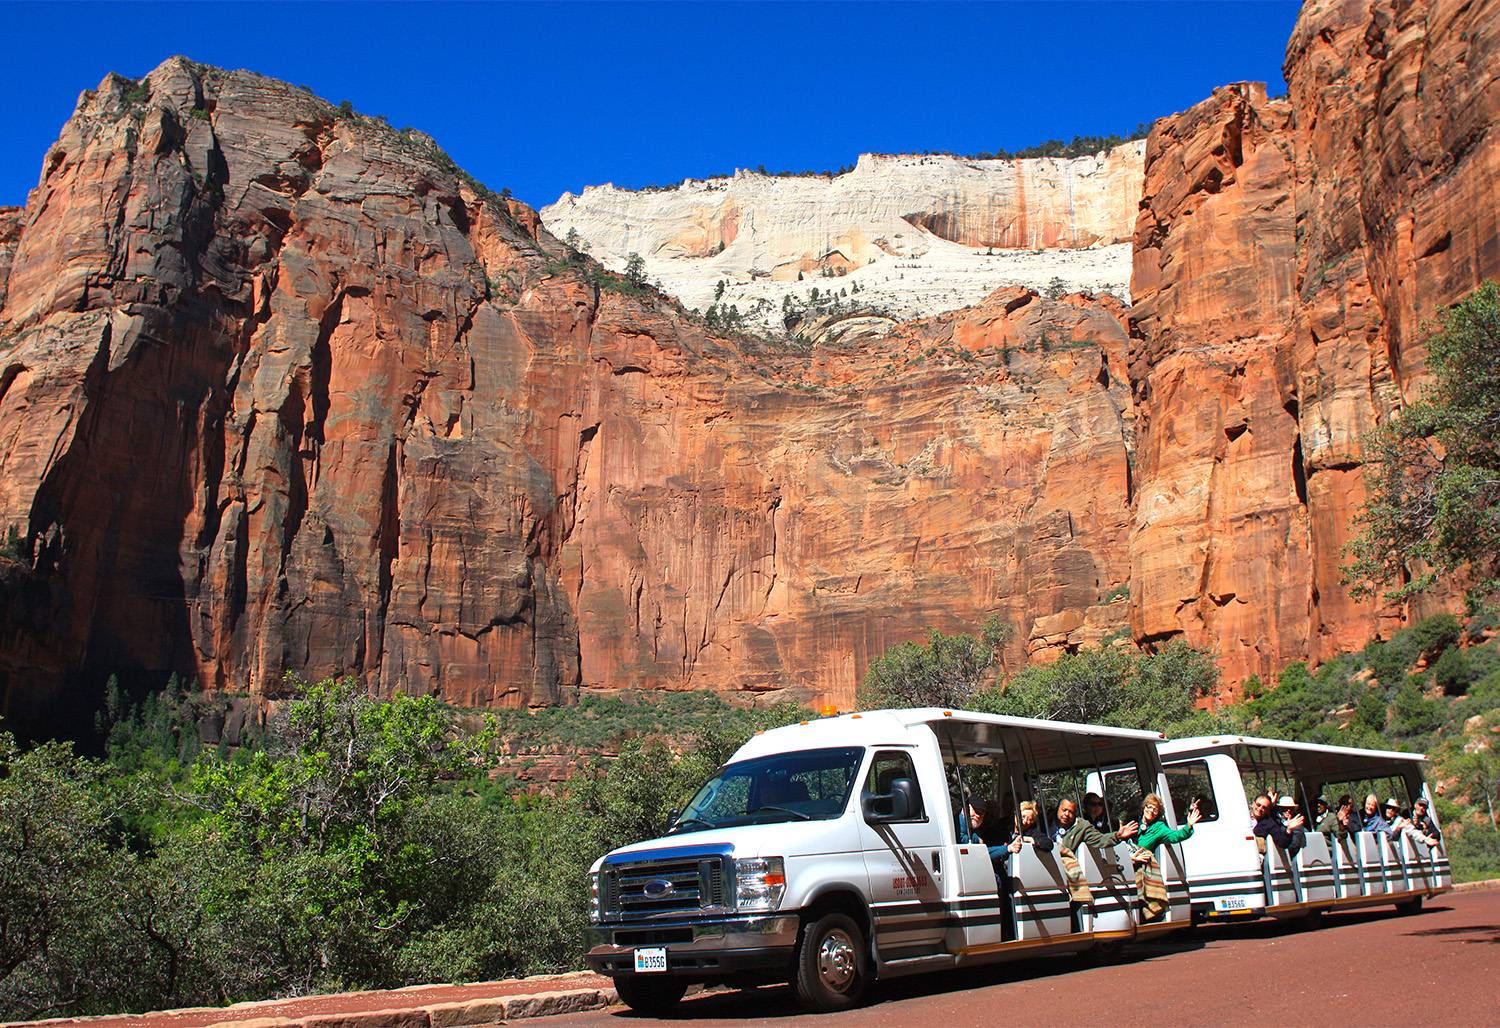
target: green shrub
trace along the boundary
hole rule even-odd
[[[1400,685],[1420,654],[1420,650],[1412,629],[1404,629],[1395,633],[1389,641],[1370,640],[1362,651],[1365,663],[1373,672],[1376,678],[1387,691],[1394,692]]]
[[[1462,626],[1457,618],[1453,614],[1443,613],[1426,618],[1411,628],[1412,639],[1419,655],[1431,660],[1459,641],[1463,631]]]
[[[1472,642],[1478,642],[1485,632],[1500,627],[1500,612],[1489,606],[1480,604],[1476,607],[1465,628],[1466,637]]]
[[[1100,645],[1064,655],[1051,664],[1023,667],[1000,687],[978,691],[971,700],[971,709],[1007,715],[1112,725],[1161,731],[1178,736],[1205,734],[1226,729],[1229,723],[1221,716],[1197,708],[1197,700],[1216,691],[1220,675],[1214,656],[1176,641],[1155,654],[1145,654],[1112,645]]]
[[[1466,823],[1445,828],[1445,847],[1449,856],[1454,882],[1479,881],[1500,878],[1500,832],[1488,823]]]
[[[1399,691],[1394,702],[1391,728],[1397,737],[1414,737],[1423,736],[1438,728],[1440,718],[1437,706],[1433,701],[1426,698],[1421,687],[1421,679],[1413,676],[1408,678]]]
[[[976,635],[961,633],[949,636],[929,628],[927,643],[905,642],[891,648],[871,662],[858,690],[857,699],[861,708],[944,706],[965,707],[994,663],[998,649],[1009,639],[1012,629],[993,614]]]
[[[1377,734],[1385,728],[1387,708],[1381,694],[1374,690],[1368,690],[1361,696],[1356,704],[1354,722]]]
[[[7,529],[3,540],[0,540],[0,557],[19,562],[29,562],[29,549],[26,538],[22,535],[17,525],[11,524]]]
[[[1460,696],[1466,693],[1477,677],[1475,664],[1467,652],[1457,647],[1446,648],[1433,666],[1434,681],[1446,696]]]

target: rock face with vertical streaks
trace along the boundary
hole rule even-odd
[[[217,688],[274,695],[285,675],[357,674],[376,692],[408,691],[473,706],[566,703],[581,689],[702,688],[848,704],[869,659],[927,629],[970,630],[997,612],[1018,629],[1002,658],[1009,667],[1126,634],[1147,647],[1178,638],[1219,652],[1230,683],[1349,647],[1423,611],[1349,601],[1336,567],[1362,495],[1359,438],[1422,385],[1422,320],[1500,270],[1495,183],[1500,177],[1500,22],[1495,3],[1320,1],[1307,4],[1287,52],[1288,98],[1237,85],[1158,125],[1146,146],[1144,192],[1135,229],[1133,305],[1003,288],[978,305],[905,325],[825,309],[803,328],[809,344],[723,339],[656,290],[635,288],[572,256],[531,211],[468,180],[428,138],[340,111],[286,83],[172,59],[138,84],[112,76],[80,99],[24,212],[0,215],[0,687],[6,715],[36,731],[89,717],[109,673],[153,683],[173,671]]]
[[[1325,659],[1430,608],[1394,609],[1349,599],[1338,569],[1352,516],[1363,501],[1360,438],[1421,388],[1422,321],[1500,271],[1500,239],[1494,185],[1500,175],[1500,12],[1493,3],[1325,1],[1305,5],[1287,52],[1288,98],[1269,101],[1259,86],[1227,87],[1193,109],[1158,124],[1148,144],[1145,196],[1137,226],[1131,363],[1140,429],[1139,482],[1131,547],[1132,628],[1141,642],[1180,636],[1222,653],[1229,679],[1273,672],[1294,659]]]
[[[0,328],[6,344],[0,394],[0,524],[20,530],[27,565],[1,588],[5,706],[31,718],[90,694],[106,675],[190,675],[215,688],[274,694],[284,674],[359,673],[374,690],[431,693],[463,706],[564,702],[580,687],[708,687],[847,701],[869,657],[931,625],[955,631],[1001,609],[1021,628],[1011,661],[1121,628],[1124,606],[1092,610],[1124,578],[1128,495],[1124,308],[1048,301],[1020,289],[950,318],[854,343],[850,324],[826,325],[814,350],[742,349],[710,336],[660,294],[599,289],[525,208],[476,188],[427,140],[339,111],[285,83],[173,59],[137,84],[113,76],[87,95],[47,158],[15,247]]]

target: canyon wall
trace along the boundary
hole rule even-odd
[[[914,227],[963,246],[1032,249],[1085,246],[1129,241],[1140,194],[1144,143],[1139,140],[1093,156],[1070,159],[977,160],[938,155],[861,155],[853,171],[837,176],[778,177],[743,170],[728,178],[692,179],[663,189],[629,190],[607,185],[586,187],[581,195],[566,194],[538,213],[559,237],[572,228],[606,254],[619,256],[719,258],[724,267],[757,267],[783,279],[831,265],[855,267],[883,254],[909,247]]]
[[[1124,309],[1119,303],[1051,302],[1017,289],[980,308],[871,339],[851,324],[825,326],[812,350],[718,340],[661,294],[601,289],[528,210],[465,181],[427,139],[339,111],[286,83],[172,60],[137,84],[113,76],[87,94],[50,153],[21,225],[0,320],[0,529],[17,529],[24,552],[0,577],[0,675],[6,713],[21,720],[87,713],[105,675],[148,680],[174,671],[212,688],[275,694],[285,673],[361,675],[373,691],[426,693],[473,706],[566,702],[580,687],[710,687],[847,703],[869,657],[926,628],[969,629],[997,610],[1019,627],[1008,661],[1122,632],[1125,604],[1101,602],[1124,581],[1129,514]]]
[[[1070,290],[1110,290],[1123,297],[1129,277],[1129,245],[1141,192],[1144,140],[1073,159],[974,160],[947,156],[862,155],[853,171],[835,176],[780,177],[742,170],[731,177],[687,181],[662,189],[628,190],[606,185],[563,196],[539,213],[558,238],[577,238],[592,256],[619,270],[632,252],[642,257],[648,276],[690,308],[732,303],[758,327],[776,330],[785,297],[803,300],[823,276],[848,277],[837,286],[861,289],[865,304],[877,304],[906,320],[978,303],[1001,285],[1027,285],[1040,291],[1058,279]]]
[[[1138,223],[1133,281],[1131,372],[1139,421],[1138,486],[1131,546],[1132,629],[1141,642],[1180,637],[1222,653],[1230,680],[1347,650],[1444,600],[1441,595],[1412,610],[1350,600],[1337,565],[1362,500],[1361,437],[1421,388],[1423,321],[1486,279],[1500,277],[1496,182],[1500,163],[1500,13],[1494,3],[1317,1],[1305,5],[1286,54],[1287,99],[1269,100],[1260,86],[1231,86],[1189,111],[1157,124],[1148,143],[1144,202]]]
[[[996,612],[1018,628],[1002,657],[1009,667],[1126,634],[1148,647],[1177,638],[1219,651],[1230,683],[1353,645],[1417,612],[1349,601],[1336,569],[1361,492],[1359,436],[1422,386],[1422,320],[1500,269],[1495,4],[1309,3],[1287,53],[1288,99],[1236,85],[1157,125],[1148,143],[1135,240],[1134,304],[999,289],[981,304],[909,324],[825,311],[800,343],[721,338],[664,294],[623,285],[571,253],[531,211],[470,181],[425,137],[340,111],[286,83],[170,60],[139,84],[113,77],[82,97],[23,213],[0,212],[0,674],[3,711],[18,725],[89,719],[108,674],[151,683],[174,671],[215,688],[273,695],[286,672],[360,675],[373,691],[425,693],[473,706],[568,702],[581,689],[713,687],[742,696],[848,703],[870,658],[926,629],[972,629]]]

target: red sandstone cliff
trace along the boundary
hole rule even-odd
[[[969,628],[998,608],[1023,629],[1008,659],[1101,635],[1125,610],[1089,610],[1124,579],[1128,509],[1124,310],[1049,302],[1024,292],[876,343],[819,345],[811,353],[737,349],[708,335],[660,296],[601,291],[573,268],[530,210],[478,194],[427,141],[339,112],[290,85],[173,59],[137,86],[114,77],[85,97],[54,148],[28,205],[0,317],[0,525],[21,529],[30,568],[0,589],[0,646],[7,710],[58,704],[60,675],[83,693],[107,674],[184,672],[215,688],[274,691],[283,672],[362,674],[375,690],[422,692],[470,705],[560,702],[580,685],[778,690],[846,702],[867,659],[926,627]]]
[[[1500,269],[1495,207],[1498,25],[1494,4],[1309,4],[1288,50],[1288,100],[1236,86],[1159,125],[1149,142],[1131,309],[1002,292],[983,305],[892,331],[865,321],[824,325],[811,352],[715,339],[661,296],[598,289],[524,207],[482,193],[423,137],[401,135],[275,81],[170,60],[138,87],[114,77],[86,96],[51,152],[23,217],[0,214],[0,269],[9,264],[0,316],[0,528],[23,533],[26,564],[0,561],[0,687],[11,714],[89,706],[103,675],[179,671],[221,688],[273,691],[283,671],[360,673],[374,689],[432,693],[459,704],[556,703],[580,687],[706,687],[848,701],[868,659],[925,628],[968,629],[996,610],[1018,626],[1011,664],[1129,629],[1145,645],[1176,637],[1220,651],[1231,680],[1356,643],[1400,613],[1349,602],[1336,574],[1349,515],[1360,502],[1358,437],[1419,384],[1421,319]]]
[[[1131,548],[1132,628],[1140,641],[1180,636],[1221,652],[1230,680],[1354,647],[1404,613],[1350,600],[1337,571],[1351,516],[1363,501],[1359,439],[1420,385],[1422,321],[1484,280],[1500,276],[1500,231],[1495,185],[1500,167],[1500,7],[1492,3],[1343,1],[1307,4],[1287,50],[1288,98],[1268,101],[1262,87],[1227,87],[1190,111],[1159,123],[1148,144],[1145,197],[1137,229],[1131,365],[1140,426],[1139,483]]]

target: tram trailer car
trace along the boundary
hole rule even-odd
[[[1234,920],[1254,917],[1303,918],[1312,924],[1326,911],[1392,904],[1405,913],[1420,911],[1423,900],[1452,889],[1451,870],[1443,845],[1431,846],[1403,837],[1394,842],[1381,833],[1355,831],[1344,839],[1316,831],[1316,801],[1325,796],[1333,808],[1343,793],[1353,796],[1357,820],[1367,794],[1374,792],[1382,804],[1395,797],[1408,811],[1419,796],[1430,800],[1423,777],[1424,757],[1420,754],[1368,750],[1238,736],[1215,736],[1163,741],[1159,749],[1173,803],[1181,811],[1197,797],[1204,816],[1184,844],[1194,921]],[[1273,792],[1292,796],[1307,819],[1305,847],[1293,855],[1253,834],[1251,806],[1256,795]]]
[[[1130,842],[1076,854],[1092,902],[1070,900],[1068,873],[1057,854],[1025,845],[1010,863],[1010,904],[1005,904],[986,846],[972,841],[962,819],[970,797],[1038,801],[1048,830],[1058,800],[1108,780],[1114,824],[1137,817],[1145,793],[1168,794],[1158,755],[1159,733],[924,708],[828,716],[756,735],[701,789],[664,836],[612,851],[591,867],[591,911],[584,947],[587,965],[613,979],[622,1000],[640,1013],[664,1014],[693,982],[746,986],[788,981],[809,1010],[835,1010],[857,1003],[868,980],[1060,952],[1109,952],[1126,942],[1187,926],[1192,916],[1182,852],[1169,844],[1158,850],[1169,909],[1145,918],[1133,877]]]

